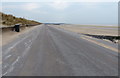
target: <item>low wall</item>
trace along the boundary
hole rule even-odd
[[[4,27],[0,28],[0,31],[2,31],[2,33],[12,31],[14,31],[14,26],[10,27]],[[28,27],[37,26],[35,25],[30,25],[28,26],[20,26],[20,30],[23,30]]]
[[[116,43],[116,40],[120,40],[120,36],[111,36],[99,35],[93,35],[89,34],[85,34],[83,35],[89,36],[100,39],[104,39],[109,40]]]

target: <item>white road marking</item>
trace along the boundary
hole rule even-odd
[[[9,55],[5,57],[5,60],[12,56],[13,55]]]
[[[31,48],[32,42],[32,40],[29,45],[28,45],[26,49],[23,53],[23,57],[24,56],[30,51],[27,51]]]
[[[13,71],[14,67],[12,65],[9,70],[9,72]]]
[[[2,68],[7,68],[9,66],[7,65],[6,65]]]
[[[29,47],[30,44],[31,46],[32,41],[30,39],[29,41],[24,43],[25,45],[25,47]]]
[[[19,61],[20,57],[18,56],[16,60],[12,63],[12,67],[14,65]]]
[[[11,50],[24,40],[29,37],[31,36],[35,36],[37,37],[33,37],[30,41],[29,39],[28,43],[25,43],[26,48],[27,47],[25,51],[29,50],[32,44],[32,41],[36,39],[39,34],[38,32],[36,33],[37,35],[32,34],[28,36],[24,37],[24,38],[17,42],[12,46],[6,50],[4,55],[5,55],[11,51],[9,50]],[[19,55],[16,60],[15,60],[7,71],[8,72],[6,72],[2,75],[5,75],[13,71],[14,69],[14,65],[19,61],[20,57]],[[5,58],[7,58],[11,57],[11,55],[9,55]],[[8,67],[9,66],[5,65],[4,68]],[[1,64],[2,62],[3,61],[0,62]],[[31,45],[28,45],[29,44]],[[24,51],[24,53],[25,53],[25,52]]]
[[[65,62],[61,61],[63,60],[57,59],[55,60],[61,64],[65,64]]]
[[[4,76],[9,72],[5,72],[3,75]]]
[[[35,37],[32,38],[32,40],[29,40],[29,42],[28,43],[30,44],[27,46],[26,50],[23,52],[23,58],[29,51],[28,50],[30,49],[33,42],[32,41],[34,41],[38,37],[39,33],[37,35],[35,35]],[[27,43],[24,44],[27,45]],[[34,35],[34,34],[33,34]]]
[[[16,60],[11,64],[13,65],[9,67],[11,68],[7,70],[8,71],[4,73],[3,76],[7,74],[8,73],[9,73],[14,70],[14,65],[19,61],[20,57],[18,56]],[[8,65],[4,66],[4,68],[8,67],[6,66]]]
[[[9,53],[11,49],[12,49],[17,45],[30,36],[27,36],[25,37],[19,41],[14,44],[14,45],[7,49],[7,51],[5,51],[5,54]]]

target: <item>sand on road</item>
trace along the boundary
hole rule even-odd
[[[25,29],[21,30],[21,32],[7,31],[3,33],[0,33],[0,46],[6,45],[7,44],[17,38],[19,38],[19,36],[32,30],[36,28],[38,26],[34,26],[32,27],[26,27]]]

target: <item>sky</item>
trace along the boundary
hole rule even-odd
[[[61,1],[63,0],[46,1],[47,2],[41,0],[40,2],[35,1],[27,2],[14,2],[14,0],[10,2],[7,1],[7,0],[2,2],[2,12],[7,14],[11,14],[18,17],[23,17],[29,19],[38,21],[44,23],[65,23],[76,24],[99,25],[117,25],[118,23],[118,4],[117,0],[103,0],[105,1],[99,0],[91,0],[91,3],[90,0],[78,1]]]

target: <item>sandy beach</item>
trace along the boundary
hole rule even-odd
[[[99,35],[103,35],[114,36],[118,36],[118,27],[116,26],[95,26],[89,25],[91,26],[87,25],[63,25],[61,26],[62,25],[58,26],[57,27],[65,29],[73,32],[85,34]]]

